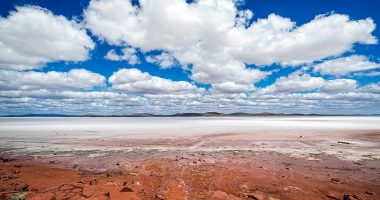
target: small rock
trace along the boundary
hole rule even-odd
[[[237,151],[233,151],[233,155],[238,155],[239,152]]]
[[[340,198],[334,194],[326,194],[326,197],[330,199],[339,200]]]
[[[133,176],[137,176],[139,174],[132,172],[130,172],[129,175]]]
[[[343,141],[339,141],[336,143],[343,144],[349,144],[351,143]]]
[[[345,194],[343,196],[343,200],[364,200],[362,198],[357,195]]]
[[[91,179],[89,182],[89,185],[97,185],[98,181],[98,179],[97,178],[93,178],[95,179]]]
[[[155,194],[155,198],[157,198],[159,200],[165,200],[164,194],[162,192],[158,192]]]
[[[124,187],[119,191],[122,192],[132,192],[134,191],[130,188],[126,186]]]
[[[17,191],[21,191],[25,192],[29,190],[28,189],[29,185],[26,183],[18,183],[14,185],[14,190]]]
[[[263,191],[255,190],[257,191],[253,191],[255,192],[245,194],[246,197],[251,198],[255,200],[264,200],[266,195]]]
[[[132,183],[132,185],[140,185],[140,182],[136,180],[133,180]]]
[[[340,182],[340,179],[336,178],[331,178],[331,182],[332,182],[336,184]]]
[[[19,177],[15,174],[12,174],[8,176],[8,179],[15,179]]]
[[[106,191],[108,192],[104,192],[103,195],[104,196],[108,198],[110,198],[110,192]]]
[[[362,163],[358,162],[353,162],[353,164],[360,165],[364,165]]]
[[[14,167],[19,168],[23,165],[18,164],[15,164]]]
[[[51,161],[48,163],[52,164],[56,164],[56,162],[55,161]]]
[[[242,184],[238,187],[244,191],[248,189],[248,185],[245,183]]]
[[[369,195],[373,195],[373,193],[369,191],[365,191],[365,193]]]

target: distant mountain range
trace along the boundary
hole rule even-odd
[[[218,117],[239,116],[380,116],[380,114],[370,115],[341,115],[337,114],[337,115],[314,114],[309,114],[293,113],[289,114],[283,113],[273,113],[269,112],[255,113],[248,113],[242,112],[228,113],[210,112],[207,112],[203,113],[180,113],[168,115],[159,115],[147,113],[139,113],[127,115],[98,115],[94,114],[78,115],[55,114],[33,114],[11,115],[6,115],[0,116],[1,117]]]

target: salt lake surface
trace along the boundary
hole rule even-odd
[[[48,155],[63,152],[67,154],[83,151],[89,152],[89,156],[115,151],[127,151],[134,148],[168,150],[236,150],[274,151],[293,155],[310,157],[313,153],[324,153],[342,158],[355,160],[364,159],[380,159],[380,117],[321,117],[316,117],[158,117],[96,118],[79,117],[53,118],[0,118],[0,154],[7,154]]]

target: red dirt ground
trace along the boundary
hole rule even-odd
[[[89,171],[77,165],[69,167],[71,163],[67,161],[51,162],[49,163],[18,158],[15,160],[3,158],[0,164],[0,199],[9,199],[18,194],[24,194],[27,200],[48,199],[126,199],[130,200],[139,199],[147,200],[156,199],[180,200],[185,199],[203,199],[226,200],[253,199],[263,200],[290,199],[367,199],[371,200],[380,199],[380,168],[378,159],[358,162],[343,161],[327,155],[316,155],[317,160],[312,161],[300,158],[295,159],[283,154],[268,152],[259,153],[250,151],[225,151],[223,152],[166,152],[154,153],[148,157],[117,155],[95,158],[91,166],[93,170],[96,166],[100,167],[109,166],[107,171],[97,172],[95,170]]]

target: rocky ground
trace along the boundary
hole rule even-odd
[[[259,200],[292,199],[341,199],[345,200],[354,199],[380,199],[380,160],[374,159],[355,161],[346,161],[323,153],[313,155],[307,158],[298,158],[285,154],[268,151],[235,151],[231,150],[215,151],[181,151],[136,150],[128,152],[114,152],[110,154],[91,157],[86,155],[66,156],[54,156],[46,158],[3,156],[0,161],[0,199],[147,199],[209,199],[222,200],[255,199]]]

